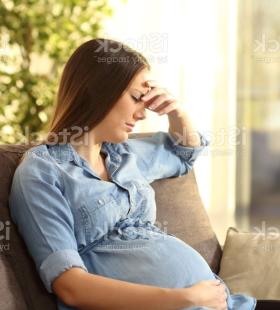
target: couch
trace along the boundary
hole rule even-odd
[[[12,179],[15,170],[23,153],[29,149],[33,145],[0,145],[0,163],[1,167],[0,176],[0,297],[0,310],[52,310],[56,309],[56,296],[47,292],[42,283],[38,275],[33,262],[28,253],[24,243],[17,231],[16,226],[12,223],[9,212],[8,199]],[[222,249],[212,228],[207,214],[203,206],[198,190],[194,172],[191,172],[184,176],[159,180],[151,183],[156,192],[157,212],[157,226],[171,234],[175,235],[193,247],[203,256],[210,266],[213,272],[218,273],[222,254]],[[131,134],[132,138],[149,134]]]

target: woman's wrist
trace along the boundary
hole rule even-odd
[[[179,289],[166,289],[168,290],[167,294],[169,294],[169,300],[171,300],[171,303],[174,307],[174,309],[179,309],[188,307],[192,307],[194,305],[192,300],[191,297],[191,288],[181,288]]]

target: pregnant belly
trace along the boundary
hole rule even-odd
[[[122,239],[109,240],[92,248],[85,253],[81,255],[89,272],[121,280],[132,282],[171,288],[188,287],[202,280],[215,279],[214,275],[204,258],[194,249],[179,239],[169,235],[161,235],[154,233],[154,237],[149,239],[121,240]]]

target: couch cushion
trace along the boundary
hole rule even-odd
[[[18,282],[14,271],[11,265],[11,260],[9,256],[8,258],[9,253],[5,254],[3,253],[4,251],[9,252],[10,251],[10,245],[9,241],[2,242],[2,239],[0,242],[1,249],[0,260],[0,297],[1,295],[0,302],[0,310],[28,310],[26,303]]]
[[[24,152],[28,149],[28,146],[20,145],[0,145],[0,163],[1,167],[0,184],[0,207],[5,206],[7,206],[8,200],[8,195],[13,175],[19,160]]]
[[[13,309],[52,310],[56,309],[55,295],[47,293],[38,275],[33,261],[29,255],[22,239],[18,233],[16,227],[11,220],[8,208],[8,196],[10,189],[12,178],[18,162],[22,155],[30,146],[0,145],[0,163],[1,167],[0,184],[0,221],[7,224],[1,232],[5,236],[6,230],[9,229],[9,240],[2,239],[0,245],[5,250],[0,252],[0,263],[2,270],[3,277],[0,277],[0,286],[2,290],[1,296],[5,296],[5,298],[1,297],[0,310],[5,309],[4,306],[9,304],[12,306],[6,309]],[[3,307],[1,304],[3,301]]]
[[[233,294],[236,293],[243,293],[254,297],[258,299],[263,299],[280,300],[280,285],[279,281],[280,265],[280,247],[279,230],[275,233],[245,232],[239,232],[236,228],[230,227],[227,232],[226,240],[224,245],[223,254],[219,276],[223,279]]]

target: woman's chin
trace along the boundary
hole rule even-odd
[[[110,139],[109,140],[108,142],[116,144],[119,143],[121,143],[127,140],[128,138],[128,132],[122,132],[124,133],[120,133],[120,134],[115,136]]]

